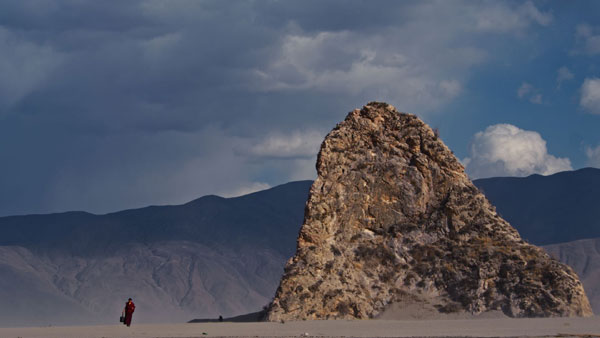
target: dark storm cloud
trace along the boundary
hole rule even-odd
[[[24,100],[10,110],[23,111],[29,107],[34,110],[49,103],[55,115],[72,114],[84,123],[91,117],[93,123],[112,121],[109,117],[121,117],[120,125],[144,128],[140,120],[147,116],[151,118],[165,116],[168,121],[166,128],[172,128],[179,114],[196,117],[191,121],[185,116],[178,124],[183,128],[190,129],[190,123],[200,126],[216,114],[204,111],[189,104],[209,101],[216,92],[235,90],[239,81],[231,81],[241,76],[246,68],[265,58],[266,46],[271,45],[276,32],[270,34],[259,26],[252,23],[246,14],[250,9],[243,3],[218,8],[212,3],[175,1],[170,3],[160,2],[127,2],[124,9],[109,2],[56,2],[44,2],[47,12],[42,21],[40,10],[30,12],[27,8],[13,8],[2,13],[12,18],[3,25],[16,40],[52,51],[60,61],[48,72],[49,80],[29,92],[32,100]],[[40,58],[46,57],[37,52]]]
[[[0,215],[78,209],[100,212],[150,204],[179,203],[210,193],[232,194],[292,180],[311,178],[314,172],[315,135],[323,135],[350,110],[374,99],[404,102],[402,109],[428,114],[461,94],[468,69],[488,59],[487,48],[472,44],[485,32],[494,31],[494,22],[503,22],[500,33],[518,31],[549,18],[530,8],[492,3],[489,17],[481,17],[483,5],[476,3],[461,11],[442,2],[382,2],[374,5],[372,1],[226,1],[2,1],[0,7],[0,142]]]
[[[251,3],[239,2],[223,6],[215,2],[83,2],[2,2],[0,40],[5,48],[0,59],[17,71],[2,79],[4,91],[0,97],[1,135],[5,141],[0,146],[3,162],[1,179],[0,214],[76,209],[104,211],[153,203],[184,202],[205,193],[236,191],[242,185],[252,181],[252,168],[242,168],[243,158],[232,152],[234,136],[240,134],[250,137],[275,125],[279,119],[266,103],[256,102],[253,94],[248,94],[244,78],[247,69],[269,60],[269,51],[282,33],[254,22]],[[257,118],[269,120],[271,125],[256,122]],[[228,177],[232,184],[217,183]]]

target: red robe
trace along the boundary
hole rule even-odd
[[[128,301],[125,306],[124,313],[125,311],[125,319],[124,324],[128,326],[130,326],[132,318],[132,315],[135,310],[135,305],[132,301]]]

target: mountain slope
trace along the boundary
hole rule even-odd
[[[302,219],[303,209],[311,181],[289,183],[267,190],[235,198],[228,199],[215,196],[206,196],[182,205],[174,206],[155,206],[118,212],[104,215],[97,215],[81,212],[72,212],[56,214],[2,217],[0,221],[0,245],[15,245],[40,250],[61,251],[76,255],[84,255],[99,254],[119,248],[130,243],[150,243],[158,241],[185,240],[211,245],[220,244],[233,247],[249,243],[268,246],[285,255],[292,255],[296,236]]]
[[[311,181],[291,183],[241,197],[227,199],[215,196],[207,196],[179,206],[151,207],[101,215],[78,212],[44,215],[0,217],[0,326],[114,322],[120,313],[122,304],[129,297],[134,297],[138,306],[134,320],[147,322],[184,321],[197,317],[232,316],[254,311],[269,302],[278,282],[285,260],[292,254],[303,213],[303,208]]]
[[[564,263],[570,265],[579,276],[583,283],[587,295],[590,300],[593,309],[596,314],[600,313],[600,237],[593,239],[588,239],[550,245],[544,247],[552,256]]]
[[[563,172],[548,176],[534,175],[522,178],[507,177],[493,178],[475,180],[474,184],[481,190],[504,218],[517,229],[523,238],[537,245],[544,245],[588,238],[600,237],[600,208],[597,207],[600,190],[600,169],[590,168],[585,168],[580,170]]]
[[[76,322],[91,324],[115,322],[126,299],[131,296],[137,304],[135,322],[182,322],[198,316],[215,318],[222,314],[228,316],[250,312],[268,303],[276,286],[285,257],[273,250],[250,247],[234,251],[226,248],[209,248],[197,243],[185,241],[171,241],[148,244],[133,244],[106,255],[81,257],[58,254],[35,254],[22,247],[0,247],[0,297],[2,301],[0,309],[0,326],[72,324]]]

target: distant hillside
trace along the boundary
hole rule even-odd
[[[600,238],[594,238],[544,246],[544,249],[550,253],[555,258],[566,264],[570,265],[579,276],[584,285],[584,288],[592,306],[595,314],[600,314]]]
[[[209,247],[190,241],[169,241],[145,244],[135,243],[100,255],[76,256],[61,254],[35,253],[23,247],[0,247],[0,326],[58,325],[116,323],[125,301],[129,297],[133,298],[137,306],[134,321],[139,322],[183,322],[196,317],[216,318],[220,315],[230,316],[248,313],[260,308],[270,300],[279,280],[286,257],[275,251],[262,247],[249,245],[245,248]]]
[[[0,218],[0,326],[117,322],[122,306],[128,297],[133,297],[137,305],[135,322],[182,322],[199,317],[233,316],[255,311],[269,302],[277,286],[285,260],[293,254],[311,181],[289,183],[267,190],[236,198],[207,196],[179,206],[151,207],[103,215],[75,212],[56,214],[4,217]]]
[[[20,246],[43,251],[58,251],[76,255],[87,255],[98,254],[117,249],[132,243],[153,243],[159,241],[187,240],[211,246],[239,247],[250,244],[268,247],[286,256],[291,256],[295,248],[295,240],[303,218],[304,207],[311,181],[302,181],[281,185],[274,188],[235,198],[224,198],[216,196],[206,196],[182,205],[172,206],[153,206],[102,215],[95,215],[83,212],[71,212],[55,214],[0,217],[0,245]]]
[[[476,185],[496,207],[498,212],[518,230],[522,237],[535,244],[542,245],[571,241],[581,239],[600,237],[600,209],[598,205],[600,193],[600,169],[589,168],[579,170],[563,172],[548,176],[534,175],[522,178],[506,177],[482,179],[473,181]]]

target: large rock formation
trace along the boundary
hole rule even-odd
[[[547,316],[588,316],[593,313],[580,281],[571,268],[551,258],[541,249],[522,240],[517,231],[498,215],[494,208],[470,181],[459,161],[430,128],[414,115],[400,113],[390,105],[375,102],[352,112],[329,133],[321,147],[317,163],[318,177],[311,189],[305,212],[305,219],[298,238],[296,254],[287,264],[283,278],[267,313],[267,320],[372,318],[394,303],[401,306],[403,300],[432,302],[440,312],[465,312],[476,314],[497,309],[512,317]]]

